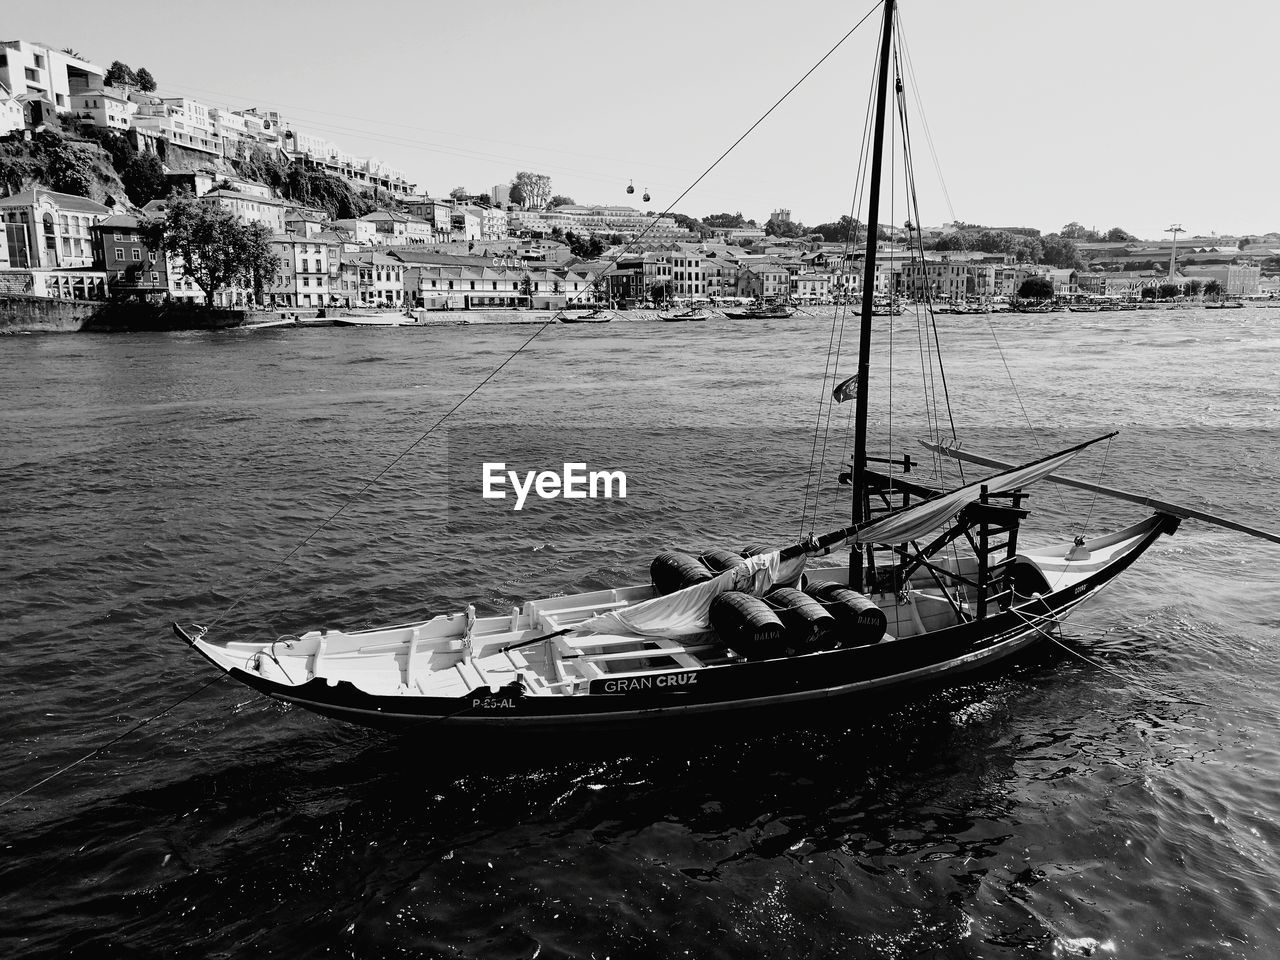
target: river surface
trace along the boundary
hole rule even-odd
[[[534,332],[514,326],[9,337],[0,341],[1,801],[120,736],[119,742],[0,808],[0,957],[25,957],[924,958],[1124,957],[1200,958],[1280,956],[1280,547],[1190,521],[1068,622],[1063,641],[1099,667],[1057,648],[1002,672],[871,709],[846,706],[819,727],[758,733],[727,744],[685,738],[600,753],[571,737],[512,737],[505,749],[457,750],[440,731],[393,737],[286,708],[223,680],[168,632],[170,620],[216,622],[218,636],[248,638],[418,619],[472,602],[492,613],[527,598],[646,580],[649,560],[662,549],[773,543],[847,516],[834,481],[846,442],[848,403],[817,442],[823,484],[805,496],[831,323],[803,314],[784,321],[549,327],[434,433],[430,428]],[[1017,458],[1119,429],[1069,472],[1274,529],[1280,528],[1280,310],[939,318],[948,389],[923,373],[912,318],[899,318],[872,371],[872,447],[916,454],[927,417],[904,399],[923,383],[969,449]],[[481,500],[479,458],[535,470],[574,460],[628,472],[627,500]],[[1035,489],[1023,543],[1105,532],[1142,517],[1142,508],[1047,487]],[[850,332],[839,376],[852,374]]]

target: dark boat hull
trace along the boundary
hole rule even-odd
[[[480,686],[463,698],[373,695],[344,680],[332,683],[320,677],[294,687],[236,667],[229,671],[234,678],[264,694],[337,719],[383,729],[413,729],[432,724],[469,732],[615,731],[734,723],[751,719],[779,719],[800,713],[840,711],[861,699],[878,700],[887,695],[989,667],[1031,649],[1062,616],[1097,592],[1141,555],[1157,537],[1177,528],[1177,518],[1160,514],[1148,519],[1137,546],[1084,580],[990,616],[926,634],[868,646],[818,652],[772,660],[727,663],[645,677],[593,679],[589,695],[557,697],[527,695],[515,684],[495,690]],[[175,624],[175,630],[190,643],[193,639]]]

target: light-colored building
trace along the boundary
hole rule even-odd
[[[1228,264],[1184,267],[1181,272],[1188,277],[1206,282],[1216,280],[1225,295],[1249,297],[1260,295],[1261,270],[1258,264]]]
[[[113,87],[105,87],[101,89],[90,89],[73,93],[70,97],[70,111],[78,117],[99,127],[121,131],[130,130],[132,117],[137,109],[137,105],[130,100],[127,95]]]
[[[54,192],[40,187],[31,187],[0,201],[0,216],[4,223],[10,268],[92,268],[94,264],[92,227],[111,216],[111,209],[86,198]]]
[[[338,294],[343,299],[349,298],[350,305],[399,307],[405,303],[405,273],[408,268],[403,262],[380,253],[370,251],[351,254],[341,254],[341,274],[342,285]],[[351,288],[347,283],[355,283]]]
[[[830,274],[812,273],[801,273],[791,277],[791,287],[790,296],[793,301],[815,304],[829,302],[831,298],[831,278]]]
[[[15,131],[22,130],[25,125],[24,113],[21,103],[6,84],[0,82],[0,137]]]
[[[432,223],[420,217],[395,211],[378,210],[359,218],[373,224],[377,233],[376,244],[388,246],[421,245],[434,243],[436,234]]]
[[[71,110],[71,94],[92,88],[100,89],[104,86],[105,70],[83,59],[43,45],[23,40],[0,41],[0,81],[16,97],[26,94],[40,95],[51,102],[58,112]]]
[[[361,219],[345,219],[334,221],[329,225],[336,231],[349,237],[349,242],[359,246],[371,246],[377,242],[377,227],[375,223]]]
[[[737,296],[761,299],[783,299],[789,296],[791,285],[791,274],[786,265],[779,260],[763,259],[743,264],[739,272],[737,291]]]
[[[189,98],[166,98],[136,90],[130,92],[129,97],[136,105],[137,109],[131,120],[133,128],[151,133],[178,146],[208,154],[212,157],[222,157],[221,143],[215,135],[207,105]]]
[[[914,258],[902,265],[900,291],[918,300],[927,297],[933,301],[959,301],[971,297],[984,297],[996,295],[995,265],[965,261],[956,262],[947,257],[937,257],[928,257],[923,260]]]
[[[321,233],[311,236],[283,233],[272,237],[272,249],[281,259],[280,271],[265,285],[266,296],[273,306],[291,308],[319,308],[340,302],[340,263],[342,238],[333,233]]]
[[[282,234],[286,232],[285,217],[294,207],[284,201],[240,192],[233,190],[219,189],[210,191],[199,198],[201,202],[215,204],[231,212],[240,220],[247,223],[262,223],[274,234]]]

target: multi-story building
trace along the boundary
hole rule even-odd
[[[505,210],[486,207],[476,208],[481,219],[481,237],[484,241],[491,242],[503,240],[508,236],[508,219]]]
[[[824,303],[829,302],[831,295],[831,275],[822,273],[800,273],[790,278],[790,298],[794,301],[805,303]]]
[[[96,269],[106,272],[108,288],[112,297],[147,299],[163,299],[170,293],[167,260],[163,250],[154,247],[149,243],[138,218],[131,215],[115,214],[92,227]]]
[[[112,214],[109,208],[86,198],[54,192],[40,187],[31,187],[0,201],[0,216],[4,220],[10,268],[91,268],[94,261],[92,227]]]
[[[124,92],[112,87],[105,87],[100,89],[87,89],[72,94],[69,100],[71,112],[83,120],[87,120],[95,126],[120,131],[130,130],[131,119],[137,109],[137,104],[133,103]]]
[[[104,85],[105,73],[103,69],[77,56],[24,40],[0,41],[0,82],[16,97],[26,94],[41,96],[52,104],[60,112],[72,109],[70,100],[73,93],[92,88],[101,89]]]
[[[394,211],[377,210],[362,217],[363,221],[374,224],[377,235],[375,242],[380,245],[389,246],[415,245],[432,244],[437,236],[431,222],[411,214],[404,214]]]
[[[273,305],[279,307],[318,308],[337,302],[341,289],[339,283],[342,238],[333,233],[320,233],[310,236],[288,233],[282,233],[271,237],[272,250],[281,258],[280,270],[265,286],[265,293]]]
[[[262,223],[274,234],[283,234],[286,230],[285,217],[294,206],[280,200],[241,192],[235,190],[219,189],[210,191],[199,198],[202,203],[216,204],[231,212],[239,219],[247,223]]]
[[[405,303],[405,273],[408,268],[403,262],[380,253],[370,252],[340,254],[341,267],[340,271],[341,285],[338,297],[349,300],[350,305],[374,306],[381,305],[399,307]]]
[[[791,285],[790,279],[791,275],[787,265],[778,260],[762,259],[742,264],[738,276],[737,295],[761,299],[783,299],[789,296]]]
[[[1257,264],[1232,263],[1228,264],[1196,266],[1185,266],[1182,271],[1187,277],[1205,281],[1216,280],[1224,293],[1229,296],[1256,296],[1260,293],[1261,269]]]
[[[22,104],[6,84],[0,81],[0,137],[15,131],[22,130],[26,124]]]
[[[223,156],[221,142],[215,135],[207,105],[188,98],[166,98],[140,91],[132,91],[128,97],[137,105],[137,111],[132,118],[132,126],[142,131],[147,131],[178,146],[217,157]]]
[[[915,298],[929,297],[933,301],[962,300],[968,297],[984,297],[996,294],[996,276],[995,265],[965,261],[955,262],[946,256],[939,258],[912,259],[902,265],[901,291]]]

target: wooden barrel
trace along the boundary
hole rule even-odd
[[[726,592],[716,597],[709,610],[710,622],[722,641],[736,653],[751,660],[768,659],[786,655],[784,639],[785,631],[782,622],[764,601],[748,594],[737,592]]]
[[[859,646],[878,643],[884,637],[887,627],[887,618],[884,612],[867,597],[843,585],[830,582],[809,583],[805,588],[806,593],[820,602],[835,619],[839,628],[826,635],[827,648]]]
[[[778,587],[766,594],[765,601],[777,614],[787,631],[789,640],[798,653],[831,648],[826,638],[836,630],[837,622],[834,616],[826,610],[821,602],[798,589],[790,587]]]
[[[675,552],[662,553],[652,561],[650,569],[652,582],[660,595],[665,595],[712,579],[711,574],[697,559],[687,554]]]
[[[719,573],[745,564],[743,557],[728,550],[720,549],[710,549],[699,555],[699,559],[707,568],[715,573]]]

